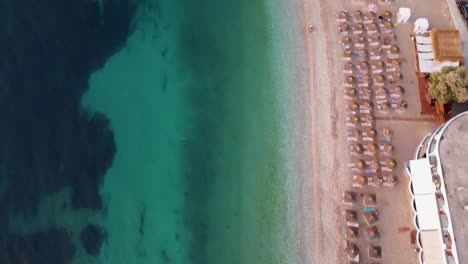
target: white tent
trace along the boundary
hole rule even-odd
[[[428,231],[421,231],[420,234],[421,243],[423,247],[424,263],[433,264],[444,264],[448,263],[446,256],[445,258],[444,246],[440,232],[441,231],[432,230]]]
[[[420,52],[433,52],[433,48],[432,45],[428,45],[416,44],[417,46],[417,51]]]
[[[414,195],[429,194],[434,194],[436,190],[435,186],[432,180],[432,176],[429,161],[426,157],[425,159],[411,160],[409,163],[413,188]]]
[[[398,12],[397,15],[397,23],[406,23],[409,19],[411,16],[411,8],[401,7]]]
[[[427,32],[429,27],[429,24],[428,19],[424,18],[418,18],[414,23],[414,33],[417,34],[422,34]]]
[[[416,43],[419,44],[425,44],[427,45],[432,44],[432,40],[431,37],[423,36],[416,36]]]
[[[433,60],[434,58],[434,53],[432,52],[418,52],[418,58],[421,60]]]

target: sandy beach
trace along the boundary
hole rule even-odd
[[[346,190],[351,190],[351,173],[347,165],[351,160],[345,135],[346,128],[345,103],[342,85],[343,73],[341,72],[342,64],[340,59],[339,36],[337,29],[336,14],[342,10],[352,11],[357,10],[367,11],[365,5],[353,5],[352,1],[319,1],[301,0],[302,6],[308,77],[308,95],[311,123],[311,141],[315,143],[311,148],[312,166],[311,180],[307,181],[304,187],[312,191],[311,206],[314,210],[313,223],[313,234],[312,263],[346,263],[346,256],[343,249],[344,236],[342,232],[343,218],[342,193]],[[412,20],[407,24],[402,24],[395,28],[397,43],[403,51],[400,56],[405,62],[400,66],[404,77],[401,84],[406,90],[405,99],[410,107],[404,112],[381,116],[377,115],[376,128],[390,127],[395,133],[392,142],[396,148],[393,157],[398,165],[395,171],[399,182],[395,188],[364,188],[364,191],[370,191],[377,194],[379,212],[381,219],[377,225],[382,235],[379,243],[382,248],[382,256],[381,263],[417,263],[417,255],[414,251],[415,246],[410,243],[409,232],[403,233],[397,231],[402,227],[413,228],[409,195],[407,191],[407,179],[402,164],[411,158],[418,143],[424,136],[435,127],[432,116],[421,115],[416,76],[414,74],[415,59],[413,55],[409,35],[412,31]],[[415,9],[415,4],[407,1],[389,6],[379,6],[380,10],[391,10],[395,15],[399,7],[407,5],[412,8],[415,16],[424,16],[429,18],[433,26],[444,28],[452,27],[446,3],[432,1],[427,6]],[[362,261],[367,261],[367,248],[360,248]],[[313,25],[313,32],[307,33],[308,25]]]

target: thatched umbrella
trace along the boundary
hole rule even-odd
[[[394,38],[390,36],[385,36],[383,39],[383,44],[386,45],[390,45],[394,42]]]
[[[349,31],[350,27],[348,23],[345,22],[341,22],[343,23],[340,23],[339,27],[340,31]]]
[[[395,185],[397,183],[397,179],[396,176],[392,175],[388,175],[390,176],[387,176],[387,182],[391,185]]]
[[[385,162],[385,164],[387,167],[392,169],[396,167],[396,161],[392,159],[387,159]]]
[[[361,186],[365,186],[369,183],[368,182],[367,178],[361,175],[357,175],[353,177],[353,186],[356,185]]]
[[[350,226],[345,227],[346,229],[346,238],[349,239],[357,239],[358,235],[358,228]]]
[[[391,60],[391,65],[394,67],[398,67],[400,64],[400,60],[396,59],[392,59],[394,60]]]
[[[356,193],[351,191],[345,191],[343,194],[343,202],[348,204],[352,204],[356,202]]]
[[[374,47],[376,48],[372,48],[371,51],[372,53],[376,55],[380,55],[382,53],[383,49],[380,47]]]
[[[379,104],[380,106],[380,110],[386,112],[388,112],[390,109],[390,104],[388,102],[384,102]]]
[[[355,29],[359,31],[364,29],[364,25],[361,23],[356,23],[354,27]]]
[[[400,51],[399,47],[395,45],[392,45],[389,50],[391,50],[389,51],[393,54],[398,54]]]
[[[371,11],[367,12],[366,12],[365,16],[367,20],[368,19],[371,20],[376,18],[376,14],[373,12],[369,12]]]
[[[384,28],[388,29],[392,29],[393,28],[393,24],[391,22],[387,21],[385,21],[384,24]]]
[[[372,225],[378,221],[379,219],[377,214],[376,211],[371,211],[369,212],[364,212],[364,218],[368,225]]]
[[[363,57],[367,57],[368,55],[368,51],[365,49],[359,49],[357,52],[359,56]]]
[[[363,119],[368,122],[370,123],[374,122],[374,118],[375,119],[373,115],[371,114],[367,114],[363,116]]]
[[[383,128],[382,131],[382,135],[385,137],[390,138],[392,135],[392,131],[388,128]]]
[[[366,166],[366,165],[365,161],[361,160],[355,160],[354,165],[355,163],[356,168],[360,169],[364,169]]]
[[[347,70],[352,70],[354,66],[352,61],[348,61],[344,64],[344,68]]]
[[[393,72],[392,75],[393,79],[396,80],[401,80],[403,76],[402,75],[400,72]]]
[[[371,128],[368,128],[366,131],[367,136],[372,138],[376,136],[377,133],[375,129]]]
[[[349,257],[353,259],[359,254],[359,250],[355,243],[352,243],[348,242],[348,244],[345,250]]]
[[[360,144],[358,143],[356,143],[352,145],[351,148],[352,151],[358,153],[362,153],[363,151],[363,146]]]
[[[356,95],[356,90],[353,88],[346,88],[345,91],[345,95],[349,96],[350,97],[355,97]]]
[[[350,117],[350,122],[353,124],[357,125],[360,121],[360,117],[355,115],[354,115]]]
[[[371,96],[373,92],[373,90],[371,88],[367,87],[360,87],[359,89],[360,93],[367,96]],[[364,101],[364,103],[368,102],[370,101]]]
[[[380,168],[380,164],[378,160],[374,159],[370,161],[370,168],[377,170]]]
[[[354,76],[350,75],[347,75],[345,79],[346,83],[350,84],[354,84],[356,82],[356,78]]]
[[[369,240],[373,241],[374,240],[380,238],[380,233],[377,227],[375,226],[371,226],[366,229],[366,236]]]
[[[372,181],[371,185],[376,186],[381,186],[383,183],[383,177],[378,175],[373,175],[372,177]]]
[[[361,18],[362,20],[363,15],[361,11],[357,10],[355,11],[354,11],[352,15],[354,19],[360,20]]]
[[[361,78],[360,82],[363,83],[370,83],[371,79],[370,79],[369,75],[363,75]]]
[[[357,222],[357,211],[353,210],[346,209],[345,212],[344,217],[345,215],[345,222]]]
[[[356,40],[357,42],[362,44],[366,42],[366,39],[364,35],[360,34],[356,37]]]
[[[383,61],[382,60],[378,60],[378,61],[373,62],[373,66],[375,66],[375,68],[379,69],[383,69],[385,65]]]
[[[390,154],[394,151],[394,147],[393,145],[389,143],[385,143],[383,146],[383,148],[384,152]]]
[[[368,71],[369,67],[369,64],[366,62],[360,62],[359,65],[360,69],[364,71]]]
[[[370,101],[367,100],[362,103],[362,104],[364,108],[368,109],[372,109],[373,107],[373,103]],[[368,90],[372,91],[371,89]]]
[[[386,10],[382,15],[384,19],[388,19],[392,18],[392,13],[388,10]]]
[[[397,108],[401,110],[404,110],[408,108],[408,105],[406,101],[402,100],[400,100],[397,105]]]
[[[342,55],[345,57],[351,57],[352,55],[352,51],[350,49],[346,49],[345,51],[344,49]]]
[[[376,144],[372,143],[368,143],[367,145],[366,143],[366,147],[367,151],[372,152],[370,153],[375,153],[377,152],[377,148]]]
[[[394,90],[393,90],[395,94],[399,95],[403,95],[404,93],[404,88],[400,86],[398,86],[394,87]]]
[[[380,87],[376,90],[376,94],[379,95],[383,96],[387,95],[388,92],[386,88],[382,87]]]
[[[376,33],[374,34],[373,34],[368,38],[373,42],[380,41],[380,35]]]
[[[368,253],[370,258],[377,259],[381,259],[381,247],[376,245],[369,245]]]
[[[347,36],[343,36],[341,39],[341,41],[343,44],[347,44],[351,43],[352,40],[351,37]]]
[[[377,205],[377,203],[376,194],[372,193],[364,193],[363,196],[364,205],[367,207],[373,207]]]
[[[337,15],[337,18],[342,19],[347,19],[348,15],[349,14],[345,11],[344,10],[340,11]]]
[[[359,108],[359,104],[358,103],[354,101],[350,101],[349,103],[348,101],[348,109],[355,111],[356,110]]]
[[[381,83],[383,83],[385,80],[385,78],[383,74],[377,74],[373,76],[373,78],[374,82]]]
[[[369,31],[373,31],[377,29],[377,24],[375,23],[369,23],[368,25],[367,23],[366,29]]]
[[[351,132],[352,137],[357,138],[359,138],[361,135],[361,131],[358,129],[352,129]]]

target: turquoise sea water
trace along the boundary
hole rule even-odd
[[[90,89],[83,99],[83,105],[90,109],[104,113],[108,118],[115,137],[117,152],[111,168],[107,172],[101,191],[108,214],[98,220],[107,228],[108,238],[96,263],[234,263],[295,263],[292,222],[288,211],[290,199],[287,187],[287,145],[284,137],[287,128],[281,96],[287,94],[274,69],[275,36],[274,21],[266,1],[217,1],[213,0],[185,1],[146,1],[140,5],[135,22],[136,32],[129,38],[125,47],[106,62],[105,66],[93,74],[90,80]]]

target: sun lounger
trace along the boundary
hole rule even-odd
[[[356,35],[361,34],[364,32],[361,30],[353,30],[353,34]]]
[[[366,127],[371,127],[372,125],[372,123],[368,122],[363,122],[362,121],[361,126]]]
[[[355,127],[358,126],[350,122],[346,122],[346,126],[349,127]]]
[[[432,44],[432,41],[431,37],[420,36],[416,36],[416,43],[419,44]]]
[[[389,67],[391,68],[387,68],[386,71],[390,73],[393,72],[397,72],[395,71],[400,70],[394,67]]]
[[[369,85],[369,83],[358,83],[358,87],[368,87]]]
[[[379,55],[373,55],[375,56],[371,56],[370,59],[371,60],[380,60],[381,58],[381,56]]]
[[[371,42],[370,41],[369,46],[374,47],[381,45],[380,44],[380,42]]]
[[[388,172],[392,172],[393,170],[393,169],[386,166],[384,166],[380,169],[383,171]]]
[[[349,75],[353,74],[353,71],[351,70],[343,70],[343,74]]]
[[[364,136],[363,139],[363,141],[369,142],[373,142],[374,140],[375,139],[370,137]]]
[[[355,137],[349,136],[347,138],[348,141],[358,141],[359,139]]]
[[[369,109],[360,109],[360,113],[363,114],[367,114],[371,113],[371,110]],[[369,97],[366,98],[369,99]]]
[[[347,115],[356,115],[357,114],[356,111],[346,110],[345,113]]]
[[[378,74],[383,72],[383,70],[381,69],[372,69],[372,73],[374,74]]]

